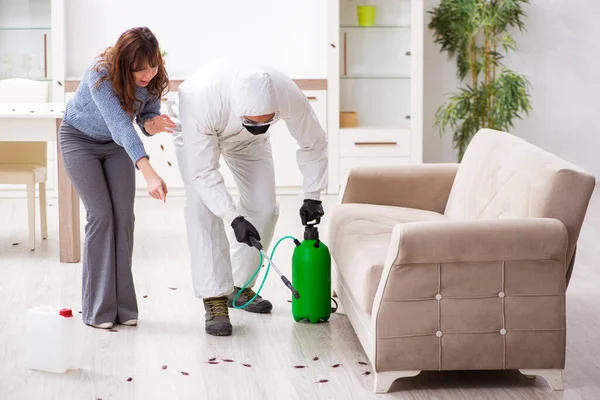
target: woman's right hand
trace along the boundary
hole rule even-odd
[[[161,201],[166,202],[166,198],[168,191],[166,183],[163,180],[158,174],[154,174],[146,178],[148,194],[153,198],[163,200]]]
[[[147,157],[142,157],[136,164],[139,169],[142,173],[146,181],[147,185],[147,190],[151,197],[162,200],[166,203],[166,197],[168,190],[166,184],[158,174],[154,170],[150,164]]]

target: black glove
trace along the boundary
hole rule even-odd
[[[322,205],[322,201],[309,199],[305,199],[303,204],[300,210],[300,215],[303,225],[307,225],[308,222],[315,220],[319,223],[320,219],[324,215],[324,211]]]
[[[236,238],[238,242],[247,244],[248,246],[253,247],[253,245],[250,239],[251,236],[255,238],[258,241],[260,241],[260,236],[256,228],[248,221],[242,216],[238,216],[238,217],[234,219],[231,225],[234,231]]]

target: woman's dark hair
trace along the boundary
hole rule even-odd
[[[96,83],[97,88],[104,79],[111,82],[113,89],[120,101],[121,106],[129,115],[133,119],[136,114],[140,112],[141,101],[136,96],[137,87],[134,81],[132,72],[139,71],[148,65],[153,68],[158,67],[157,75],[151,80],[147,87],[151,99],[159,99],[166,93],[169,84],[168,77],[157,39],[153,33],[146,27],[137,27],[128,30],[121,35],[115,45],[108,48],[100,55],[100,59],[95,67],[98,72],[102,69],[107,71],[107,75],[102,78]]]

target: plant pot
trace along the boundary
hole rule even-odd
[[[376,10],[376,6],[357,6],[358,22],[359,26],[374,26],[375,24]]]
[[[356,112],[340,112],[340,127],[342,128],[346,128],[357,127],[358,125],[358,116]]]

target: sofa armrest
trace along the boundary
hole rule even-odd
[[[459,164],[422,164],[416,165],[381,167],[364,167],[351,169],[348,174],[345,187],[341,197],[341,203],[355,203],[393,206],[422,209],[440,213],[444,212]]]
[[[567,229],[559,220],[546,218],[516,218],[510,219],[456,221],[435,221],[399,224],[395,227],[392,237],[392,243],[397,240],[395,264],[400,264],[498,261],[553,260],[561,261],[566,265],[566,252],[568,241]],[[389,250],[393,251],[394,243]]]

